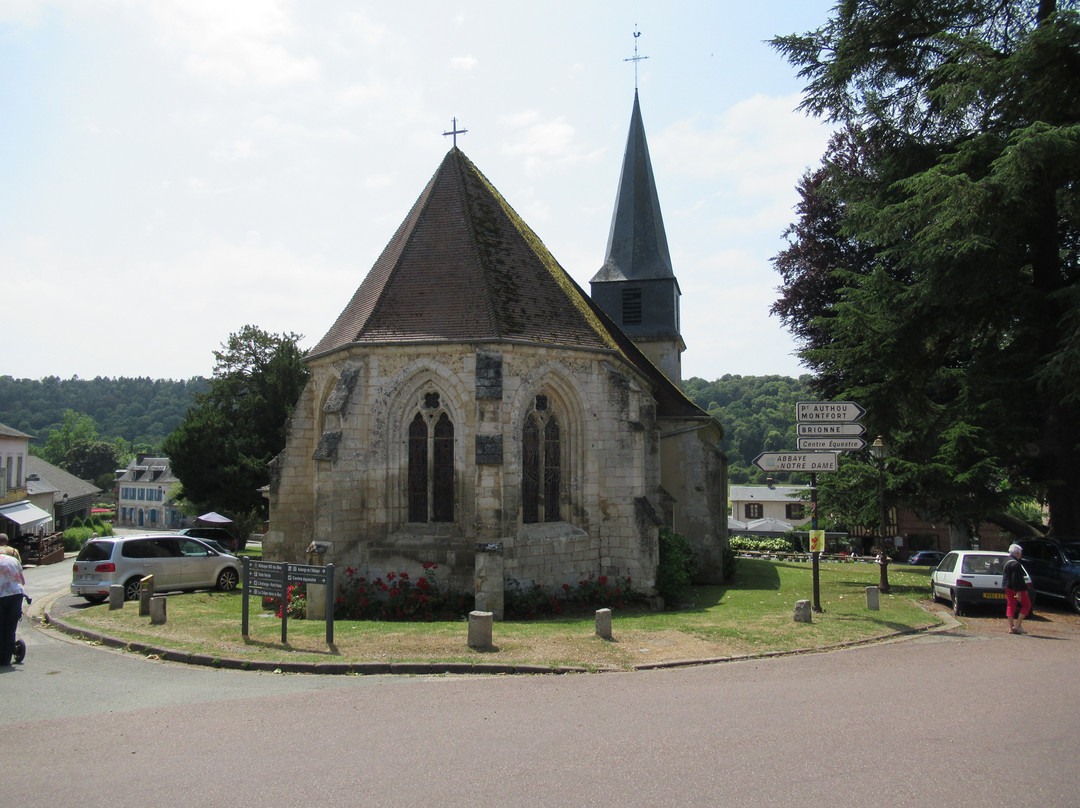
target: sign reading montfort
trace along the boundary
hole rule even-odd
[[[838,401],[834,402],[797,402],[797,422],[802,423],[818,423],[823,422],[830,423],[858,421],[865,412],[863,408],[854,402],[846,401]]]

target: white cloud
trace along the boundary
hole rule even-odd
[[[204,78],[239,84],[250,84],[269,87],[311,80],[319,76],[320,64],[314,57],[293,54],[281,40],[290,38],[294,31],[288,3],[281,0],[152,0],[149,10],[168,40],[179,42],[189,50],[183,62],[191,73]]]
[[[499,119],[501,124],[510,131],[510,140],[502,149],[503,154],[524,158],[524,166],[528,176],[536,176],[547,173],[554,167],[562,168],[585,161],[593,161],[602,153],[603,149],[588,151],[577,141],[574,127],[562,116],[546,120],[537,110],[527,110],[511,115],[503,116]]]
[[[476,67],[478,61],[475,57],[469,56],[464,56],[460,57],[453,57],[451,60],[451,67],[456,70],[469,71]]]
[[[824,152],[830,132],[828,128],[795,109],[799,101],[799,96],[774,98],[757,95],[733,106],[705,128],[695,119],[681,121],[669,127],[649,142],[654,161],[662,161],[666,172],[699,178],[722,178],[734,182],[739,193],[755,196],[772,195],[780,186],[788,193],[797,178],[808,168],[817,163]]]

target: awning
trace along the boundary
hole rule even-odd
[[[52,521],[52,516],[46,511],[34,505],[27,500],[0,506],[0,516],[14,522],[24,529],[32,529],[41,524]]]
[[[215,512],[210,512],[196,517],[196,523],[215,525],[231,524],[234,522],[227,517]]]

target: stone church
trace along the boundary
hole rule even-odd
[[[697,556],[701,581],[719,581],[727,528],[726,460],[718,448],[722,427],[681,392],[679,285],[672,268],[636,90],[633,111],[605,261],[591,281],[592,296],[581,289],[491,183],[456,145],[449,151],[392,239],[330,329],[307,357],[312,376],[291,417],[286,448],[275,461],[269,493],[271,532],[263,539],[266,559],[351,567],[370,578],[398,570],[417,575],[426,561],[439,564],[440,585],[471,592],[478,553],[500,546],[505,578],[557,588],[590,576],[631,577],[635,590],[649,592],[655,583],[659,527],[666,525],[687,536]]]

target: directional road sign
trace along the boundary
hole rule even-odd
[[[845,437],[858,436],[865,433],[865,428],[862,424],[842,422],[844,423],[797,423],[797,434],[801,437]]]
[[[833,452],[780,452],[776,453],[763,453],[757,456],[753,462],[757,467],[767,472],[831,472],[837,470],[837,454]]]
[[[864,449],[867,443],[860,437],[800,437],[797,441],[797,448],[801,450],[834,451],[851,451]]]
[[[863,408],[854,402],[846,401],[838,401],[834,402],[797,402],[797,421],[801,423],[844,422],[855,422],[866,412]]]

